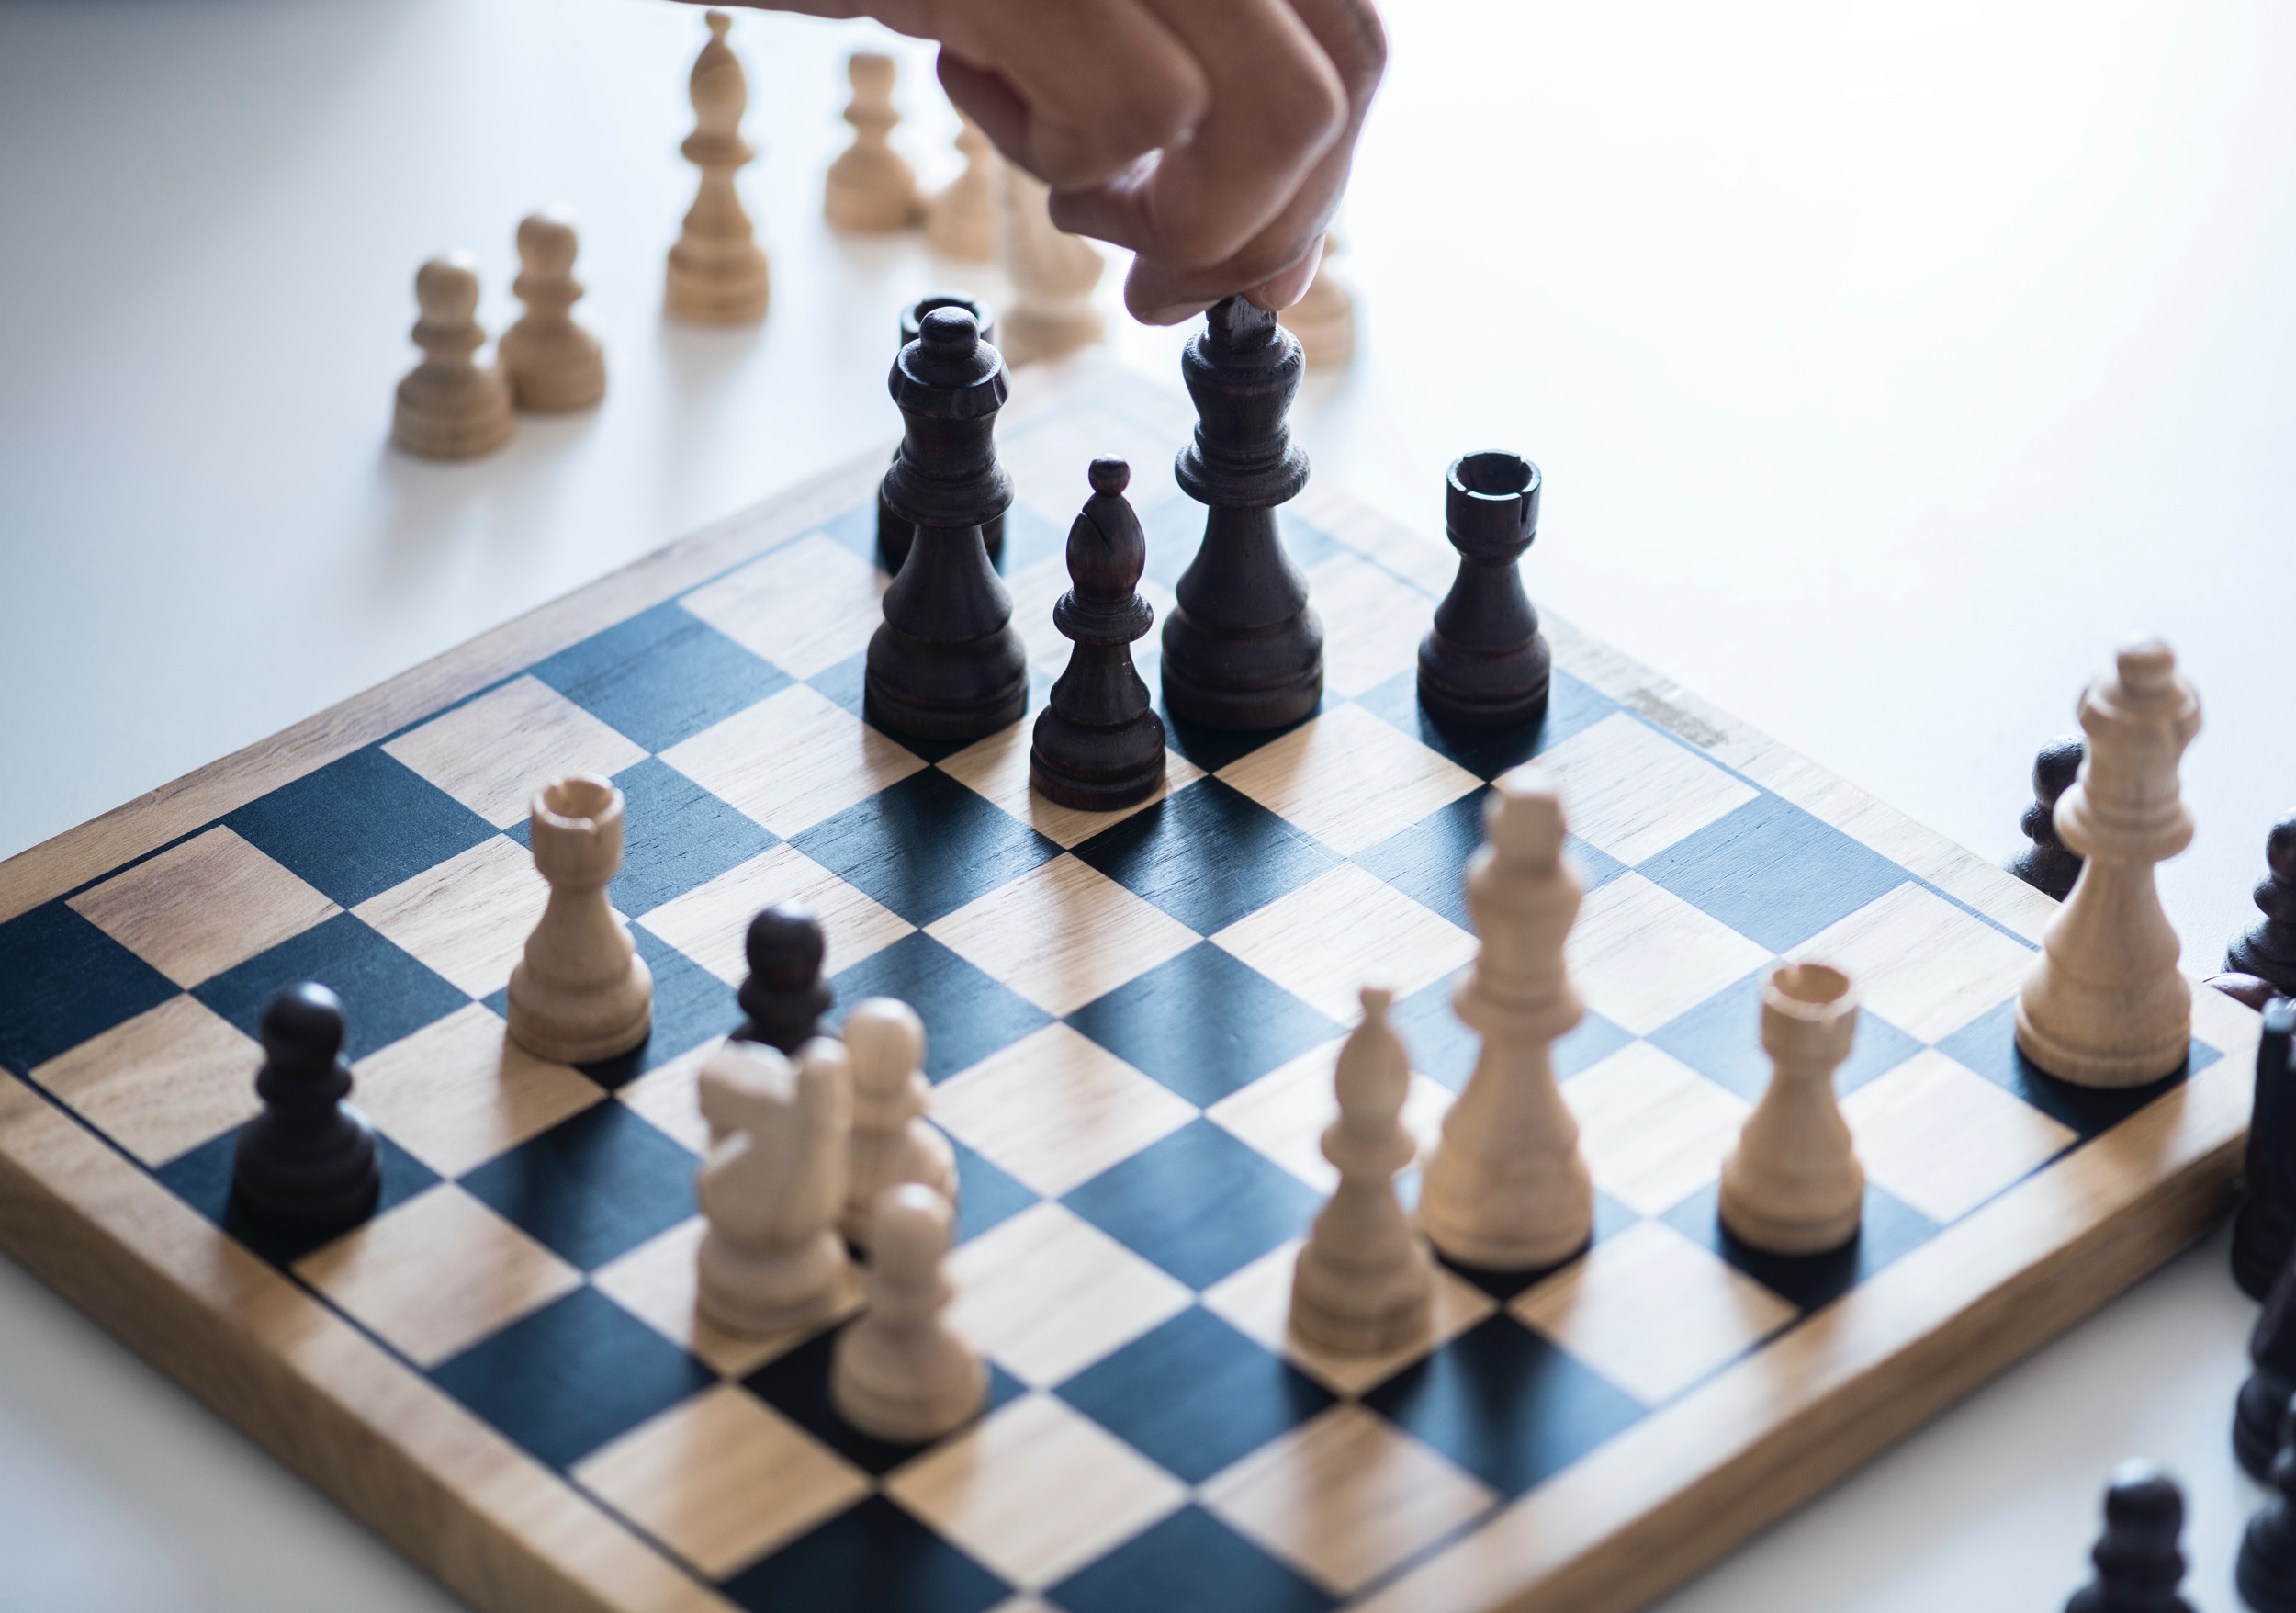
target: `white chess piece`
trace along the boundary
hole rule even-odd
[[[877,1201],[872,1221],[866,1311],[836,1339],[831,1364],[831,1399],[839,1415],[856,1428],[882,1440],[916,1444],[945,1434],[978,1414],[986,1398],[987,1376],[982,1359],[950,1329],[942,1314],[952,1292],[942,1269],[951,1238],[954,1213],[948,1200],[929,1186],[909,1181],[888,1188]]]
[[[833,229],[859,232],[884,232],[901,230],[917,221],[922,209],[916,176],[908,163],[888,142],[900,116],[892,102],[897,67],[892,56],[872,51],[856,51],[848,58],[848,75],[853,95],[842,117],[856,130],[853,143],[831,163],[825,185],[824,214]]]
[[[1488,843],[1469,860],[1466,892],[1481,943],[1473,971],[1453,996],[1459,1018],[1482,1035],[1480,1055],[1469,1083],[1446,1116],[1441,1138],[1424,1177],[1417,1214],[1435,1246],[1462,1264],[1497,1270],[1532,1270],[1558,1264],[1588,1245],[1593,1226],[1593,1181],[1579,1147],[1579,1129],[1556,1084],[1550,1044],[1582,1019],[1585,1007],[1566,973],[1563,944],[1579,910],[1583,889],[1560,855],[1566,826],[1559,793],[1540,769],[1525,764],[1499,778],[1484,810]]]
[[[698,1254],[699,1305],[708,1318],[735,1333],[763,1334],[810,1325],[829,1318],[849,1298],[852,1267],[834,1224],[843,1202],[850,1110],[850,1075],[842,1044],[819,1037],[801,1048],[795,1064],[761,1043],[730,1040],[712,1055],[698,1077],[698,1103],[715,1140],[697,1179],[697,1195],[708,1226]]]
[[[922,1069],[926,1037],[920,1019],[909,1005],[890,998],[874,998],[856,1004],[847,1017],[842,1035],[850,1058],[854,1099],[848,1186],[840,1229],[849,1243],[866,1248],[879,1200],[886,1189],[903,1182],[922,1182],[953,1203],[957,1196],[957,1176],[952,1146],[924,1117],[929,1089]]]
[[[1300,300],[1278,313],[1279,322],[1299,339],[1306,367],[1317,369],[1343,366],[1352,358],[1355,340],[1355,306],[1353,295],[1332,273],[1331,261],[1340,243],[1335,232],[1327,233],[1323,253],[1315,275]]]
[[[2200,702],[2179,675],[2170,647],[2154,637],[2122,647],[2113,671],[2091,683],[2079,701],[2078,718],[2087,736],[2087,753],[2077,775],[2054,808],[2055,827],[2064,843],[2087,860],[2074,887],[2044,934],[2043,954],[2022,987],[2016,1016],[2016,1042],[2034,1065],[2063,1080],[2095,1088],[2141,1085],[2173,1073],[2188,1059],[2191,1017],[2191,987],[2176,967],[2181,945],[2159,902],[2154,865],[2185,850],[2193,836],[2193,819],[2181,799],[2178,763],[2201,723]]]
[[[1007,166],[1003,189],[1001,245],[1005,266],[1014,289],[1014,299],[1000,321],[999,350],[1011,366],[1058,356],[1104,339],[1106,323],[1092,297],[1106,266],[1097,248],[1090,241],[1059,231],[1049,215],[1049,186],[1026,172]]]
[[[924,207],[927,243],[934,251],[951,257],[987,262],[996,256],[997,192],[1003,163],[985,134],[968,118],[962,118],[955,143],[967,161],[965,168],[951,183],[929,198]]]
[[[572,317],[571,308],[585,291],[572,272],[580,246],[576,223],[570,210],[553,207],[522,220],[515,237],[523,270],[512,288],[525,305],[527,311],[504,333],[498,344],[502,367],[520,408],[547,412],[574,410],[597,403],[603,396],[607,380],[602,351],[596,338]]]
[[[705,14],[712,37],[697,57],[690,78],[690,96],[696,113],[696,128],[681,146],[681,152],[702,171],[696,198],[669,254],[665,305],[672,316],[699,322],[738,323],[762,319],[770,303],[770,267],[765,254],[755,243],[753,226],[739,198],[735,176],[757,153],[738,134],[747,102],[746,78],[741,64],[726,42],[731,18],[714,9]]]
[[[1393,993],[1367,986],[1359,992],[1364,1016],[1341,1048],[1334,1077],[1339,1114],[1322,1136],[1322,1152],[1339,1172],[1339,1181],[1296,1258],[1290,1303],[1290,1325],[1304,1339],[1350,1355],[1385,1353],[1424,1335],[1430,1326],[1435,1279],[1431,1257],[1396,1196],[1393,1178],[1415,1154],[1415,1143],[1399,1119],[1412,1081],[1407,1053],[1386,1017]]]
[[[404,451],[431,457],[463,458],[488,453],[507,442],[515,425],[510,389],[499,367],[480,367],[473,361],[487,334],[475,317],[480,293],[475,258],[460,250],[425,262],[414,282],[420,314],[411,336],[426,356],[398,383],[391,440]]]
[[[549,898],[507,984],[507,1020],[510,1037],[539,1057],[579,1064],[619,1055],[644,1042],[650,1031],[652,983],[649,970],[608,901],[605,889],[623,862],[625,796],[609,780],[588,773],[557,777],[536,793],[530,805],[530,835],[535,866],[550,887]]]
[[[1731,1235],[1754,1248],[1784,1257],[1816,1254],[1841,1247],[1857,1234],[1862,1214],[1865,1178],[1833,1091],[1834,1072],[1851,1052],[1859,1005],[1850,978],[1840,971],[1822,964],[1806,963],[1776,968],[1761,990],[1761,1043],[1773,1063],[1772,1078],[1720,1171],[1719,1217]]]

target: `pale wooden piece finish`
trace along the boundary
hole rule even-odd
[[[1457,989],[1454,1004],[1461,1019],[1482,1035],[1480,1054],[1469,1083],[1445,1118],[1441,1140],[1426,1169],[1419,1204],[1420,1222],[1436,1246],[1463,1264],[1519,1271],[1554,1265],[1587,1245],[1593,1226],[1593,1180],[1579,1145],[1579,1127],[1557,1086],[1551,1054],[1552,1042],[1582,1020],[1585,1010],[1565,966],[1564,943],[1582,900],[1580,881],[1563,862],[1564,813],[1555,787],[1536,767],[1525,765],[1501,777],[1484,810],[1488,842],[1469,863],[1466,889],[1481,942],[1474,972]]]
[[[928,243],[934,251],[951,257],[985,262],[996,257],[998,188],[1005,165],[986,136],[969,118],[961,117],[961,127],[954,143],[967,164],[958,176],[925,202],[925,231]]]
[[[398,383],[392,440],[403,451],[429,457],[467,458],[490,452],[508,441],[515,425],[509,386],[498,367],[478,367],[473,357],[487,337],[475,316],[480,292],[475,257],[458,251],[427,261],[417,273],[415,288],[421,315],[411,334],[426,356]]]
[[[1856,1235],[1862,1214],[1865,1178],[1833,1090],[1833,1073],[1851,1052],[1857,1019],[1858,1001],[1848,976],[1823,964],[1801,964],[1776,968],[1761,989],[1761,1041],[1774,1066],[1772,1078],[1720,1172],[1719,1214],[1724,1224],[1739,1240],[1757,1249],[1779,1255],[1808,1255],[1840,1247]]]
[[[2100,1088],[2136,1086],[2169,1074],[2184,1064],[2191,1031],[2191,989],[2176,966],[2181,946],[2159,903],[2154,865],[2189,845],[2194,824],[2180,797],[2178,763],[2200,725],[2200,701],[2177,671],[2175,655],[2165,643],[2152,638],[2122,647],[2112,672],[2092,683],[2080,699],[2077,715],[2088,739],[2079,774],[2055,806],[2056,828],[2067,846],[2088,860],[2060,915],[2047,929],[2043,953],[2020,996],[2016,1033],[2020,1045],[2037,1066],[2063,1079]]]
[[[1413,1157],[1417,1145],[1399,1119],[1412,1082],[1408,1054],[1386,1017],[1394,994],[1380,987],[1361,988],[1362,1020],[1341,1048],[1334,1077],[1339,1114],[1323,1134],[1322,1150],[1340,1174],[1334,1194],[1317,1216],[1295,1263],[1290,1306],[1290,1325],[1311,1342],[1345,1354],[1383,1354],[1426,1335],[1430,1328],[1435,1283],[1432,1259],[1395,1195],[1394,1178]]]
[[[1011,366],[1061,355],[1105,339],[1105,320],[1093,302],[1093,293],[1104,271],[1105,263],[1096,244],[1059,230],[1049,215],[1049,186],[1042,181],[1007,164],[1004,170],[1000,238],[1004,265],[1014,290],[1014,299],[998,320],[998,348]]]
[[[596,775],[574,774],[554,780],[535,794],[530,809],[531,836],[535,866],[551,887],[548,902],[508,981],[509,1034],[539,1057],[571,1065],[619,1055],[645,1041],[651,1024],[652,975],[607,901],[605,887],[621,865],[625,797],[618,788]]]
[[[757,153],[737,132],[747,102],[746,78],[739,62],[725,41],[731,17],[715,9],[705,14],[712,38],[698,55],[690,78],[690,96],[697,116],[696,129],[681,146],[681,153],[702,172],[696,199],[685,217],[681,235],[669,253],[665,306],[674,317],[705,323],[743,323],[762,319],[770,302],[770,268],[737,193],[735,176]]]
[[[955,1158],[950,1142],[924,1118],[930,1089],[923,1071],[926,1030],[910,1005],[891,998],[872,998],[856,1004],[848,1014],[841,1036],[847,1047],[854,1095],[847,1197],[838,1229],[849,1243],[867,1248],[881,1194],[902,1182],[923,1183],[954,1204],[958,1190]]]
[[[1356,316],[1354,296],[1331,272],[1331,260],[1339,244],[1336,235],[1327,233],[1323,254],[1312,280],[1299,302],[1278,312],[1279,322],[1299,339],[1306,365],[1311,368],[1337,367],[1348,364],[1354,354]]]
[[[716,1141],[697,1177],[697,1194],[709,1228],[697,1254],[700,1308],[709,1319],[737,1333],[768,1334],[817,1323],[837,1312],[849,1290],[850,1261],[834,1226],[844,1198],[851,1104],[850,1074],[842,1044],[818,1037],[801,1048],[795,1064],[763,1044],[729,1040],[704,1065],[698,1081],[699,1104]]]
[[[545,412],[570,411],[594,405],[602,398],[606,384],[605,360],[598,339],[572,317],[571,308],[585,293],[572,272],[580,245],[576,221],[570,211],[557,206],[528,216],[519,224],[516,240],[523,270],[512,287],[527,311],[503,333],[497,349],[519,408]]]
[[[824,215],[835,230],[858,232],[888,232],[906,228],[921,220],[923,211],[917,178],[908,162],[890,146],[890,135],[901,118],[892,102],[897,67],[893,57],[875,51],[856,51],[848,58],[847,71],[853,96],[841,116],[855,130],[854,143],[831,162],[825,185]]]
[[[985,1400],[988,1378],[985,1362],[947,1325],[943,1314],[954,1292],[943,1272],[953,1230],[953,1209],[946,1196],[920,1181],[901,1181],[884,1189],[872,1208],[867,1307],[860,1319],[838,1335],[832,1357],[831,1395],[839,1416],[872,1437],[902,1443],[917,1443],[939,1438],[978,1415]]]

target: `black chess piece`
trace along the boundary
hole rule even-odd
[[[312,1233],[343,1230],[372,1213],[380,1194],[380,1172],[376,1137],[368,1122],[343,1101],[353,1087],[353,1075],[341,1054],[345,1037],[342,1004],[332,991],[314,982],[278,990],[265,1004],[259,1027],[265,1058],[254,1083],[265,1110],[242,1129],[234,1147],[231,1196],[235,1205],[278,1227]]]
[[[2225,969],[2264,978],[2283,995],[2296,997],[2296,814],[2280,819],[2268,833],[2267,843],[2267,876],[2255,886],[2253,901],[2265,917],[2232,942],[2225,958]]]
[[[942,291],[929,294],[905,307],[901,312],[899,342],[902,348],[918,338],[924,315],[938,308],[956,308],[971,314],[978,325],[982,341],[995,344],[995,324],[976,300],[959,292]],[[877,501],[877,545],[880,566],[889,574],[897,574],[906,559],[914,536],[914,524],[894,514],[887,503],[882,479]],[[984,546],[993,566],[1002,561],[1007,515],[1001,512],[983,526]],[[893,457],[897,462],[900,451],[896,445]]]
[[[2193,1613],[2178,1591],[2187,1567],[2178,1544],[2185,1512],[2183,1497],[2175,1482],[2149,1462],[2133,1461],[2122,1464],[2112,1475],[2104,1502],[2104,1528],[2091,1553],[2096,1574],[2065,1603],[2065,1613]]]
[[[2252,1476],[2263,1482],[2277,1451],[2281,1416],[2296,1392],[2296,1262],[2283,1264],[2268,1294],[2248,1342],[2252,1370],[2236,1394],[2232,1442],[2239,1462]]]
[[[749,974],[736,997],[747,1019],[732,1034],[732,1039],[761,1043],[790,1055],[819,1032],[819,1021],[834,1002],[834,991],[821,976],[826,944],[820,924],[810,909],[797,903],[783,903],[763,909],[752,919],[744,946]]]
[[[2007,870],[2027,884],[2062,902],[2067,897],[2081,870],[2084,859],[2065,846],[2055,830],[2054,813],[2057,801],[2077,777],[2085,754],[2085,740],[2077,735],[2050,740],[2037,754],[2032,776],[2034,799],[2020,818],[2020,828],[2032,843],[2012,859]]]
[[[1459,555],[1458,570],[1419,649],[1417,686],[1421,705],[1436,721],[1475,727],[1503,727],[1532,722],[1545,714],[1549,691],[1552,654],[1521,581],[1517,562],[1536,539],[1541,482],[1538,467],[1514,454],[1484,451],[1454,460],[1446,474],[1446,537]]]
[[[1166,709],[1175,718],[1226,730],[1266,730],[1300,721],[1317,710],[1322,693],[1322,625],[1308,602],[1307,581],[1284,549],[1274,512],[1303,489],[1309,475],[1305,453],[1290,443],[1286,416],[1303,373],[1300,343],[1269,314],[1237,296],[1214,305],[1183,353],[1183,376],[1199,415],[1192,441],[1178,456],[1175,470],[1182,491],[1209,508],[1202,544],[1175,589],[1177,602],[1163,630],[1162,679]]]
[[[2235,1584],[2240,1596],[2256,1613],[2296,1613],[2296,1405],[2282,1406],[2276,1450],[2265,1480],[2273,1492],[2251,1518],[2244,1534],[2235,1564]]]
[[[1133,665],[1131,646],[1149,630],[1154,610],[1136,592],[1145,563],[1146,543],[1139,520],[1123,495],[1131,475],[1126,460],[1097,457],[1088,469],[1093,493],[1072,525],[1065,553],[1073,587],[1054,606],[1054,625],[1075,647],[1034,728],[1030,758],[1030,784],[1056,804],[1088,810],[1110,810],[1135,804],[1153,795],[1164,780],[1165,730]]]
[[[1010,623],[1011,597],[988,561],[981,533],[983,524],[1006,510],[1011,502],[1010,479],[994,456],[993,423],[1007,394],[1007,368],[996,350],[981,340],[973,317],[958,308],[928,310],[917,339],[904,348],[891,371],[890,389],[907,423],[901,451],[884,484],[890,510],[917,528],[908,557],[883,599],[884,618],[867,649],[864,707],[871,721],[890,731],[928,739],[965,740],[982,738],[1017,721],[1025,711],[1028,694],[1024,645]]]
[[[2231,1255],[2232,1270],[2239,1286],[2253,1297],[2263,1297],[2296,1252],[2296,1003],[2279,998],[2265,1005],[2257,1055],[2251,1120],[2244,1160],[2245,1197],[2235,1216]]]

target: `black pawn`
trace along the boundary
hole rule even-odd
[[[2267,838],[2268,875],[2255,886],[2253,900],[2265,917],[2234,940],[2226,953],[2226,969],[2264,978],[2283,995],[2296,996],[2296,815],[2277,822]]]
[[[866,660],[865,708],[872,722],[893,732],[929,739],[966,740],[984,737],[1017,722],[1027,707],[1025,647],[1010,623],[1011,598],[987,559],[982,525],[1005,512],[1011,501],[1010,479],[996,460],[992,429],[1007,390],[1006,366],[995,348],[982,341],[973,317],[958,308],[928,310],[917,340],[906,345],[891,371],[889,388],[907,423],[902,448],[883,486],[891,513],[916,527],[909,555],[883,599],[884,620],[871,640]]]
[[[2296,1613],[2296,1406],[2282,1406],[2277,1449],[2265,1480],[2274,1493],[2250,1519],[2244,1535],[2235,1563],[2235,1583],[2242,1599],[2257,1613]]]
[[[2010,862],[2008,872],[2061,902],[2067,897],[2083,866],[2083,859],[2065,845],[2056,833],[2054,818],[2054,807],[2065,790],[2075,781],[2085,754],[2085,739],[2076,736],[2054,739],[2038,752],[2032,773],[2034,799],[2020,818],[2020,828],[2032,843]]]
[[[2296,1252],[2296,1004],[2280,998],[2265,1005],[2257,1055],[2251,1120],[2244,1160],[2245,1197],[2235,1217],[2231,1255],[2232,1270],[2239,1286],[2253,1297],[2265,1297]]]
[[[2114,1472],[2104,1503],[2104,1528],[2091,1553],[2096,1575],[2066,1602],[2065,1613],[2193,1613],[2189,1603],[2178,1593],[2187,1566],[2178,1543],[2184,1517],[2184,1501],[2176,1483],[2149,1463],[2132,1461]]]
[[[747,1019],[732,1034],[733,1039],[760,1043],[789,1055],[819,1032],[819,1022],[835,998],[831,987],[820,977],[826,948],[821,925],[808,908],[787,902],[764,909],[755,916],[747,933],[745,948],[748,975],[736,998]]]
[[[1110,810],[1136,804],[1153,795],[1164,780],[1165,730],[1132,663],[1131,645],[1149,631],[1154,610],[1136,592],[1147,556],[1144,533],[1123,494],[1131,474],[1124,459],[1105,457],[1093,460],[1088,474],[1094,494],[1072,525],[1065,553],[1073,587],[1054,606],[1054,625],[1075,647],[1033,730],[1030,776],[1036,790],[1059,805],[1087,810]]]
[[[1274,316],[1237,296],[1214,305],[1183,353],[1183,376],[1199,415],[1192,441],[1178,456],[1175,471],[1182,491],[1209,508],[1203,540],[1176,589],[1176,603],[1163,630],[1162,678],[1166,709],[1175,718],[1220,729],[1248,731],[1278,728],[1302,720],[1318,709],[1322,691],[1322,626],[1308,601],[1308,584],[1280,542],[1275,510],[1302,490],[1309,475],[1305,453],[1290,443],[1286,418],[1303,373],[1300,344]]]
[[[265,1109],[241,1131],[234,1148],[232,1195],[235,1204],[273,1225],[298,1231],[330,1232],[346,1228],[371,1213],[379,1198],[380,1174],[376,1138],[366,1120],[343,1103],[354,1079],[342,1054],[344,1033],[342,1002],[325,986],[307,983],[279,990],[265,1004],[259,1029],[265,1057],[254,1084]]]
[[[1448,467],[1446,494],[1446,536],[1460,557],[1458,573],[1418,650],[1418,692],[1422,706],[1436,721],[1475,727],[1503,727],[1530,722],[1544,715],[1549,694],[1551,655],[1516,565],[1536,537],[1541,483],[1536,465],[1512,453],[1488,452],[1464,456]]]
[[[2260,1482],[2265,1479],[2278,1449],[2281,1417],[2296,1391],[2296,1263],[2283,1266],[2269,1290],[2248,1342],[2253,1370],[2236,1394],[2233,1435],[2234,1450],[2243,1468]]]
[[[933,292],[905,307],[900,315],[899,344],[903,347],[918,337],[924,315],[938,308],[957,308],[974,316],[984,342],[995,344],[995,325],[976,300],[959,292]],[[914,525],[891,513],[881,480],[877,503],[877,542],[880,566],[889,574],[898,574],[914,537]],[[1002,513],[983,526],[984,546],[992,564],[1000,563],[1004,547],[1006,518]],[[897,445],[893,457],[897,461],[900,453]]]

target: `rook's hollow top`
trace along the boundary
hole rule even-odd
[[[575,831],[596,828],[620,815],[621,792],[607,780],[590,774],[569,774],[550,781],[537,794],[533,806],[533,816],[554,829]]]
[[[1467,455],[1453,463],[1450,472],[1450,483],[1464,495],[1480,498],[1513,499],[1529,491],[1539,479],[1537,468],[1523,457],[1502,451],[1486,451]]]
[[[1769,988],[1764,994],[1765,1006],[1801,1019],[1816,1021],[1834,1017],[1851,1004],[1851,982],[1843,971],[1824,964],[1806,963],[1780,966],[1772,976]]]

